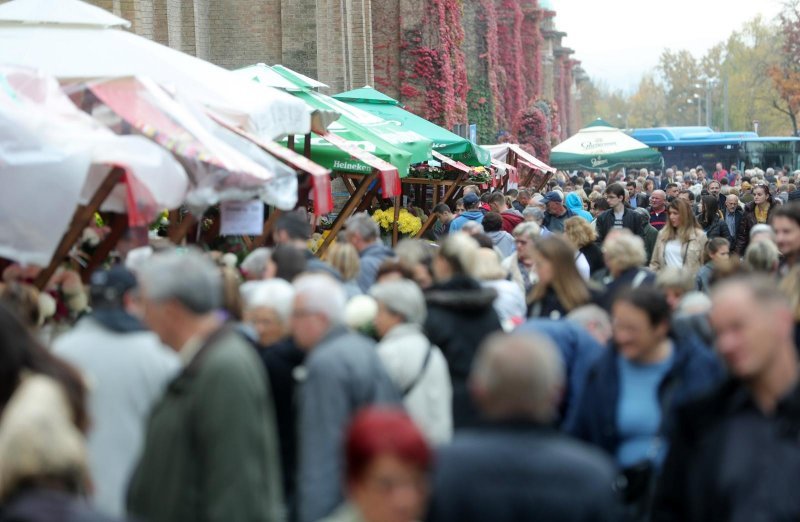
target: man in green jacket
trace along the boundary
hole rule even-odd
[[[225,326],[221,313],[222,285],[220,273],[211,261],[194,251],[182,253],[175,251],[154,256],[139,273],[145,323],[169,346],[178,351],[184,367],[151,412],[143,451],[129,488],[128,505],[129,513],[147,522],[208,521],[278,521],[284,518],[274,407],[262,366],[253,350],[235,329]]]

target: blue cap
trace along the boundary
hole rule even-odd
[[[544,203],[555,202],[562,203],[563,201],[561,194],[557,191],[549,191],[544,197],[542,201]]]

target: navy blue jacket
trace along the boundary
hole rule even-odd
[[[515,333],[538,333],[543,334],[551,338],[561,354],[564,364],[567,383],[560,410],[561,414],[561,425],[565,426],[572,422],[577,412],[578,401],[581,396],[590,370],[604,353],[604,348],[582,327],[570,321],[562,320],[538,319],[530,319],[516,329]]]
[[[612,486],[616,473],[611,460],[601,452],[549,428],[526,421],[495,421],[477,428],[456,433],[453,442],[439,449],[433,474],[433,494],[426,520],[430,522],[544,521],[551,522],[617,522],[621,520],[618,504]]]
[[[617,360],[619,354],[613,346],[602,357],[590,371],[575,417],[565,428],[570,433],[580,439],[600,447],[614,457],[620,442],[617,427],[617,412],[620,383]],[[675,348],[675,358],[674,363],[662,382],[658,392],[662,410],[661,432],[665,437],[671,433],[677,407],[712,390],[720,383],[723,376],[722,367],[710,348],[699,343],[696,337],[678,338],[673,337]]]

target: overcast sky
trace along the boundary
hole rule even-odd
[[[595,80],[604,80],[611,88],[634,91],[642,75],[655,66],[663,49],[688,49],[698,58],[715,44],[726,39],[732,31],[740,29],[745,22],[760,14],[771,20],[781,11],[781,0],[671,0],[667,1],[645,0],[552,0],[556,16],[556,28],[569,34],[563,43],[576,51],[574,57],[581,61],[588,74]]]

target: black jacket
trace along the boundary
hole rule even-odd
[[[731,244],[735,238],[731,237],[729,229],[726,222],[715,215],[712,221],[709,225],[703,227],[707,238],[709,241],[715,238],[722,238],[728,240]]]
[[[454,442],[438,451],[433,479],[433,495],[427,519],[431,522],[487,522],[544,521],[550,522],[619,521],[619,507],[612,488],[615,472],[611,460],[595,449],[573,440],[551,429],[525,421],[510,422],[506,421],[455,434]]]
[[[652,286],[655,282],[655,274],[648,269],[641,267],[633,267],[621,273],[617,278],[613,278],[609,275],[599,281],[604,285],[604,289],[598,301],[598,305],[610,312],[613,301],[617,293],[625,289],[636,288],[643,286]]]
[[[786,398],[779,402],[773,415],[766,417],[757,410],[747,389],[738,381],[731,379],[712,394],[678,409],[676,427],[670,441],[670,449],[657,488],[651,521],[658,522],[788,521],[800,519],[800,496],[796,493],[800,473],[800,388],[796,387]]]
[[[605,268],[605,262],[601,248],[596,243],[592,242],[581,248],[580,252],[584,254],[590,266],[590,276]]]
[[[283,491],[287,501],[286,505],[292,507],[296,490],[297,443],[297,416],[295,391],[298,385],[294,375],[295,369],[303,363],[306,353],[296,347],[292,340],[288,339],[267,347],[257,346],[257,350],[266,370],[275,405],[275,416],[277,424],[280,450],[283,485]]]
[[[746,204],[742,218],[737,230],[733,251],[741,256],[743,256],[750,242],[750,231],[757,223],[757,219],[755,213],[755,202]],[[778,204],[773,203],[768,210],[767,223],[769,223]]]
[[[441,349],[447,361],[453,389],[453,422],[456,429],[475,424],[477,420],[477,411],[469,393],[467,383],[473,360],[479,345],[487,335],[502,328],[492,304],[497,294],[493,289],[484,288],[474,279],[458,276],[446,282],[437,284],[427,290],[425,294],[428,312],[425,327],[425,332],[430,341]]]
[[[628,207],[625,207],[623,215],[623,228],[627,228],[640,237],[644,237],[644,224],[647,219]],[[598,215],[596,223],[597,243],[602,244],[609,231],[613,228],[615,219],[613,207]]]

